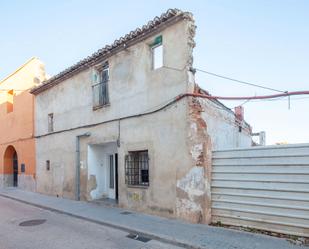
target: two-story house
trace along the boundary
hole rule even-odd
[[[38,58],[32,58],[7,77],[0,81],[0,165],[0,186],[4,187],[13,186],[32,191],[36,190],[36,173],[35,150],[34,127],[34,96],[28,92],[30,89],[46,79],[44,65]]]
[[[245,122],[237,120],[234,113],[216,100],[199,97],[193,93],[207,94],[197,87],[194,80],[194,70],[192,69],[195,28],[192,13],[172,9],[119,39],[32,89],[35,96],[36,113],[37,175],[37,188],[39,192],[73,199],[94,200],[107,198],[116,200],[119,206],[145,212],[171,217],[178,217],[195,222],[209,222],[210,173],[211,148],[251,146],[250,128]],[[183,95],[189,93],[193,95]]]

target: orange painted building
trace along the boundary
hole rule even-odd
[[[33,57],[9,76],[0,81],[0,186],[5,187],[10,186],[14,186],[31,191],[35,191],[36,187],[36,173],[35,150],[34,127],[34,96],[29,93],[29,89],[35,86],[46,79],[44,64],[38,59]]]

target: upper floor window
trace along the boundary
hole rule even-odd
[[[7,92],[7,113],[13,112],[14,102],[13,103],[14,98],[13,100],[14,96],[14,90],[11,90]]]
[[[93,108],[96,109],[109,104],[108,82],[109,80],[109,68],[108,63],[106,63],[102,66],[98,67],[96,67],[94,74],[92,89],[93,95]]]
[[[154,41],[151,45],[152,59],[152,69],[157,69],[163,67],[163,51],[162,36],[157,36]]]
[[[53,113],[49,113],[51,114],[48,114],[48,132],[53,132],[54,130],[54,117]]]

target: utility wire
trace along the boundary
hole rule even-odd
[[[268,87],[257,84],[251,83],[249,82],[236,79],[221,75],[207,71],[201,69],[195,68],[195,70],[201,72],[217,77],[225,79],[236,82],[243,84],[260,88],[273,91],[284,93],[287,93],[287,91],[284,91]]]
[[[196,68],[192,68],[192,71],[197,71],[211,75],[217,77],[225,79],[239,83],[246,85],[252,86],[260,88],[277,92],[284,93],[288,93],[288,91],[284,91],[272,88],[257,84],[251,83],[249,82],[236,79],[214,73],[202,69]],[[167,66],[163,66],[164,68],[177,71],[182,71],[186,68],[176,68]]]

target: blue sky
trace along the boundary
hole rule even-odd
[[[46,65],[47,72],[51,75],[55,74],[132,30],[143,25],[155,16],[160,14],[170,8],[179,8],[193,13],[196,21],[197,29],[196,39],[197,45],[194,52],[194,67],[212,72],[282,90],[309,90],[309,0],[255,0],[169,1],[158,0],[154,1],[98,1],[94,0],[80,1],[59,0],[47,1],[16,1],[12,0],[0,2],[0,57],[0,78],[4,77],[33,56],[39,57]],[[265,130],[268,144],[279,142],[309,142],[309,96],[300,96],[292,98],[290,111],[287,100],[271,101],[250,101],[244,105],[246,120],[252,125],[255,132]],[[243,86],[233,82],[217,78],[198,72],[196,78],[200,85],[214,95],[233,96],[270,94],[274,92],[253,87]],[[233,107],[243,102],[225,101],[227,107]]]

